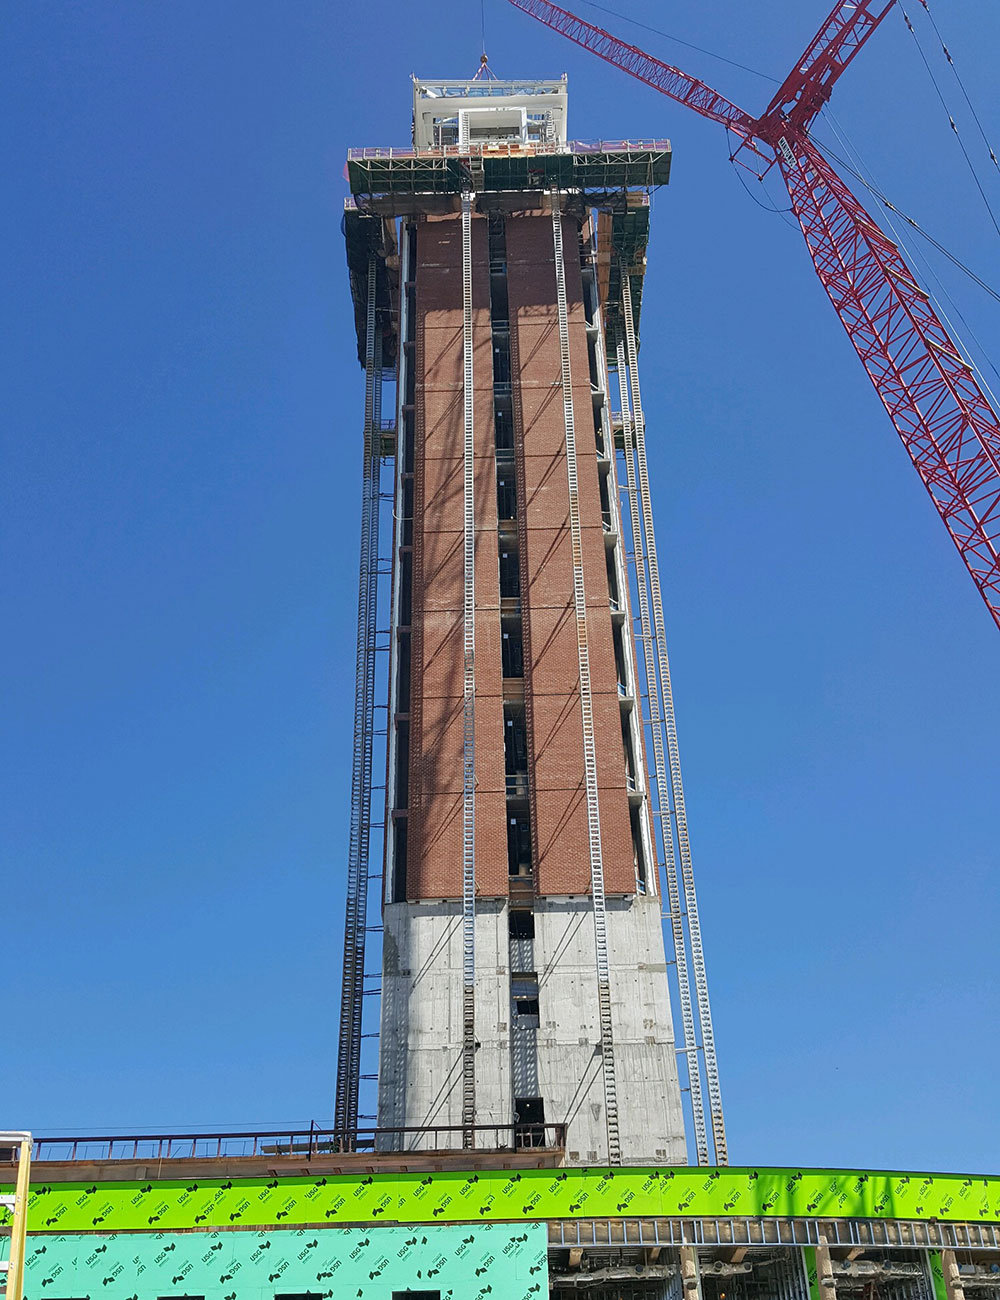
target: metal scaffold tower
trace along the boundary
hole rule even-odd
[[[376,666],[379,599],[382,439],[382,343],[377,328],[377,285],[379,257],[373,249],[368,258],[365,345],[365,390],[360,552],[351,799],[338,1066],[335,1099],[335,1127],[348,1142],[359,1121],[359,1094],[362,1075],[362,1046],[367,990],[365,966],[369,900],[372,778],[375,723]]]
[[[463,1145],[467,1148],[474,1146],[476,1114],[475,1042],[475,722],[475,598],[474,393],[472,306],[472,244],[471,227],[473,196],[466,192],[462,198],[463,380],[463,555],[464,559],[463,632],[464,666],[463,697],[463,897],[462,920],[463,984],[462,1099]]]
[[[720,1086],[686,812],[667,646],[645,441],[645,424],[639,381],[630,273],[623,267],[621,276],[623,336],[617,343],[617,363],[623,425],[632,542],[633,576],[638,595],[640,634],[646,680],[647,726],[652,742],[657,806],[653,808],[654,831],[665,886],[662,891],[673,946],[683,1039],[679,1051],[686,1061],[698,1164],[726,1164],[728,1160]],[[709,1116],[706,1122],[704,1092],[708,1094]],[[691,972],[694,978],[694,1006],[691,994]]]
[[[698,1163],[708,1163],[708,1146],[700,1072],[697,1067],[697,1045],[674,842],[670,829],[670,799],[663,734],[663,711],[657,673],[637,479],[635,440],[630,403],[630,385],[623,338],[618,339],[616,353],[622,422],[631,541],[629,556],[630,576],[638,597],[639,633],[645,680],[645,714],[643,722],[652,742],[653,760],[652,832],[661,881],[661,898],[665,904],[664,917],[669,923],[673,949],[678,1001],[681,1013],[681,1045],[679,1051],[685,1064]]]

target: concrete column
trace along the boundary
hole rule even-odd
[[[685,1245],[680,1247],[680,1261],[684,1300],[702,1300],[702,1291],[696,1246]]]
[[[817,1283],[820,1289],[820,1296],[825,1300],[832,1300],[835,1295],[835,1283],[828,1241],[824,1235],[820,1234],[815,1252],[817,1275]]]
[[[954,1250],[945,1248],[941,1253],[941,1257],[947,1300],[965,1300],[965,1293],[957,1263]]]

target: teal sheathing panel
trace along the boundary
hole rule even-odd
[[[1000,1178],[937,1174],[760,1168],[583,1168],[392,1173],[218,1180],[76,1183],[43,1183],[37,1165],[28,1208],[30,1232],[106,1232],[195,1228],[358,1224],[402,1224],[630,1217],[818,1217],[1000,1222]],[[9,1212],[0,1211],[0,1227],[9,1221]]]
[[[266,1232],[226,1231],[179,1234],[31,1235],[26,1260],[24,1300],[55,1300],[67,1297],[115,1300],[154,1300],[196,1296],[211,1300],[272,1300],[276,1296],[354,1297],[363,1300],[390,1300],[394,1292],[431,1290],[454,1300],[531,1300],[548,1294],[547,1233],[542,1224],[502,1225],[483,1224],[471,1228],[449,1227],[285,1230]]]

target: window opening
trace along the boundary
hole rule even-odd
[[[504,736],[505,746],[505,769],[508,776],[527,771],[527,737],[524,711],[506,704],[504,708],[505,722]]]
[[[538,980],[536,976],[519,976],[511,979],[511,994],[516,1025],[519,1028],[538,1027],[539,1005]]]
[[[632,838],[635,871],[640,893],[646,893],[648,886],[647,868],[644,849],[639,808],[633,806],[630,810],[631,834]]]
[[[502,662],[502,677],[507,678],[522,678],[524,674],[522,628],[519,620],[507,619],[502,625],[502,638],[501,642]]]
[[[508,401],[498,400],[495,404],[494,416],[495,426],[495,443],[497,450],[514,450],[514,437],[512,413]]]
[[[616,563],[613,549],[606,549],[605,554],[609,597],[615,609],[619,608],[620,602]]]
[[[395,797],[395,806],[399,809],[404,809],[408,807],[408,775],[409,753],[409,721],[400,720],[397,727],[396,750]]]
[[[512,474],[508,473],[497,479],[497,501],[498,519],[502,521],[507,520],[513,520],[517,518],[517,505],[516,482]]]
[[[400,527],[400,546],[413,546],[413,511],[414,489],[412,477],[408,476],[403,479],[401,486],[401,499],[400,504],[401,518],[397,521]]]
[[[405,901],[407,885],[407,840],[408,822],[404,815],[394,821],[392,879],[392,899],[397,902]]]
[[[522,1097],[514,1099],[514,1107],[516,1131],[516,1145],[520,1147],[540,1147],[545,1145],[545,1123],[543,1098],[538,1097]]]
[[[411,623],[412,611],[412,551],[408,549],[403,549],[400,556],[399,626],[404,627],[409,627]]]
[[[624,695],[628,693],[627,686],[627,678],[622,631],[619,624],[614,623],[612,629],[614,654],[618,684],[619,694]]]
[[[624,710],[621,717],[621,724],[627,783],[629,790],[634,791],[637,787],[635,756],[630,711]]]
[[[397,688],[396,709],[399,714],[409,714],[410,706],[410,689],[411,641],[410,634],[401,632],[397,639],[398,670],[397,677]]]
[[[520,598],[519,556],[515,550],[500,551],[499,564],[499,570],[500,592],[501,598]]]
[[[527,811],[522,811],[508,817],[508,860],[509,876],[531,875],[531,863],[530,824]]]
[[[533,939],[535,934],[534,914],[530,911],[523,909],[511,909],[508,915],[509,937],[516,940]]]

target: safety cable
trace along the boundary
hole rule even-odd
[[[1000,236],[1000,226],[979,177],[954,118],[950,111],[937,79],[925,54],[915,29],[906,11],[901,9],[906,26],[914,40],[923,63],[949,121],[953,133],[968,166],[995,230]]]

